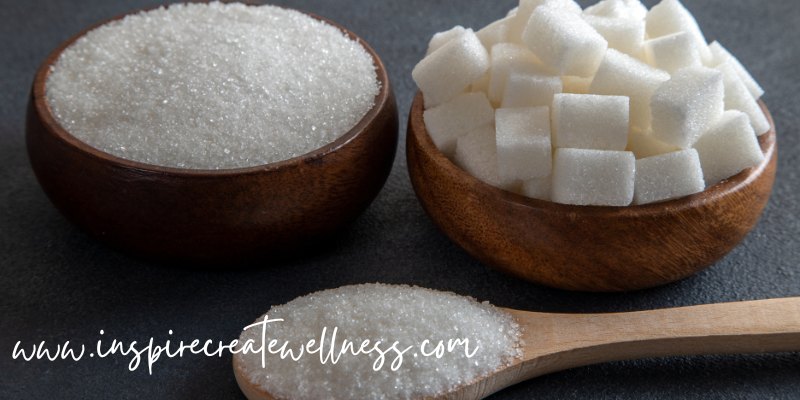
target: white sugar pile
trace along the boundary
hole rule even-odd
[[[493,372],[520,356],[520,329],[512,316],[485,302],[481,304],[472,298],[417,287],[368,284],[345,287],[314,293],[273,308],[267,313],[269,320],[284,319],[266,324],[265,343],[276,340],[275,350],[287,342],[297,359],[299,348],[313,339],[317,343],[306,346],[311,349],[317,349],[323,329],[327,328],[322,357],[326,356],[331,343],[331,332],[337,327],[334,355],[338,355],[344,340],[354,343],[355,351],[361,349],[364,340],[370,341],[364,349],[371,349],[380,340],[379,351],[387,351],[381,368],[374,370],[378,352],[354,355],[350,349],[333,364],[329,358],[323,365],[320,354],[304,353],[298,361],[265,352],[265,365],[263,369],[261,353],[235,354],[249,382],[280,399],[391,399],[426,398],[449,391]],[[253,340],[257,351],[262,342],[262,326],[243,330],[239,343]],[[449,350],[448,341],[454,339],[468,339],[468,351],[474,355],[467,357],[464,346],[458,345]],[[407,348],[396,371],[391,370],[398,353],[390,349],[394,342],[401,353]],[[433,351],[443,341],[441,359],[435,355],[425,356]],[[422,352],[421,345],[427,340],[426,346]]]
[[[58,120],[70,133],[94,147],[123,158],[161,166],[203,169],[225,169],[267,164],[302,155],[332,142],[350,130],[372,107],[379,88],[372,57],[361,44],[352,40],[337,28],[296,11],[272,6],[246,6],[240,3],[226,4],[216,2],[208,4],[176,4],[129,16],[94,29],[65,50],[53,68],[47,84],[47,100]]]
[[[460,26],[434,36],[427,54],[411,74],[423,93],[425,110],[423,118],[432,140],[443,154],[470,175],[498,188],[534,198],[569,204],[622,206],[657,202],[695,194],[764,160],[757,136],[769,132],[771,125],[757,101],[764,92],[743,65],[716,41],[708,45],[697,21],[679,0],[664,0],[649,10],[638,0],[602,0],[584,10],[573,0],[520,0],[518,8],[476,32]],[[464,97],[484,98],[480,115],[490,116],[490,107],[495,110],[495,120],[476,118],[476,106],[464,106]],[[540,108],[538,118],[510,122],[509,115],[522,112],[514,107]]]

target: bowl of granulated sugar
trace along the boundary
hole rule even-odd
[[[35,76],[27,113],[26,136],[28,155],[38,181],[51,201],[67,219],[110,247],[150,261],[213,265],[241,261],[266,262],[306,251],[356,218],[375,198],[388,177],[397,147],[398,121],[395,98],[384,67],[373,50],[350,31],[323,18],[289,8],[258,4],[216,2],[175,4],[127,13],[87,29],[61,45],[47,58]]]

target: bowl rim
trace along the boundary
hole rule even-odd
[[[372,57],[379,85],[379,91],[374,100],[374,104],[361,119],[349,130],[332,142],[309,152],[292,158],[271,163],[244,167],[224,169],[198,169],[161,166],[122,158],[95,148],[74,136],[57,121],[46,99],[46,86],[51,70],[65,49],[94,29],[127,16],[180,4],[209,4],[216,0],[207,1],[189,1],[168,3],[134,10],[106,19],[83,30],[62,43],[48,55],[37,71],[33,81],[32,99],[33,104],[45,127],[59,139],[86,155],[104,162],[143,172],[198,178],[246,175],[267,172],[273,172],[310,163],[321,163],[324,158],[334,153],[368,131],[368,127],[390,100],[391,90],[387,72],[380,58],[368,44],[350,30],[326,18],[295,8],[258,2],[235,0],[217,0],[222,3],[241,3],[248,6],[271,6],[297,11],[317,20],[336,27],[352,40],[358,42]]]
[[[418,122],[414,117],[415,112],[421,114],[425,112],[422,92],[418,91],[412,103],[409,124],[415,128],[411,131],[422,151],[427,154],[438,167],[467,185],[481,190],[507,202],[532,211],[542,211],[552,213],[568,213],[575,216],[580,215],[591,214],[596,217],[627,217],[634,218],[643,216],[686,211],[712,203],[717,199],[742,190],[762,175],[776,154],[776,129],[772,116],[762,100],[757,101],[771,125],[769,131],[757,137],[764,158],[762,162],[697,193],[673,199],[640,205],[614,206],[576,205],[559,203],[532,198],[495,187],[468,174],[440,152],[431,139],[421,115]]]

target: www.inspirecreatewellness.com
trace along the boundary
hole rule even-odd
[[[290,341],[286,339],[280,347],[278,339],[270,339],[267,345],[266,329],[267,323],[282,322],[282,319],[269,320],[266,315],[263,320],[247,326],[245,330],[260,326],[262,330],[261,343],[257,345],[251,338],[241,344],[237,338],[226,344],[220,341],[215,344],[213,340],[207,340],[201,345],[200,339],[194,339],[188,345],[181,340],[173,352],[171,341],[167,340],[163,346],[155,345],[152,336],[143,348],[136,340],[132,342],[126,347],[123,342],[113,339],[110,345],[104,346],[102,338],[97,341],[95,352],[89,354],[90,358],[96,356],[102,358],[117,354],[124,356],[133,355],[127,367],[131,371],[137,370],[144,356],[147,360],[148,370],[152,375],[153,365],[163,354],[170,358],[182,357],[186,351],[211,357],[216,356],[220,357],[227,351],[233,354],[240,353],[261,353],[263,368],[267,354],[279,355],[281,359],[300,360],[304,354],[319,354],[321,364],[329,362],[336,364],[342,356],[349,353],[355,356],[374,353],[379,355],[373,362],[373,370],[378,371],[382,369],[388,354],[394,357],[390,367],[394,372],[402,365],[404,354],[416,346],[409,346],[401,350],[400,342],[396,341],[390,346],[382,346],[382,341],[363,340],[358,344],[347,339],[343,339],[337,353],[336,338],[339,329],[335,326],[328,338],[327,327],[323,328],[318,342],[312,339],[296,348],[290,347]],[[69,341],[56,345],[55,349],[47,347],[45,341],[32,345],[29,352],[18,340],[13,350],[12,358],[28,361],[45,359],[51,361],[71,359],[78,362],[85,356],[85,346],[81,344],[79,352],[70,346]],[[426,357],[434,356],[440,358],[447,352],[453,352],[463,345],[465,357],[471,358],[477,351],[478,346],[470,351],[468,338],[462,339],[449,339],[446,344],[442,339],[435,347],[427,339],[418,345],[420,353]],[[101,336],[106,333],[101,329]],[[331,344],[326,349],[325,343]],[[174,334],[170,329],[169,334]]]

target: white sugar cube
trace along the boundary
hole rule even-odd
[[[651,39],[644,42],[644,52],[645,56],[644,60],[654,67],[664,70],[671,74],[682,68],[702,66],[700,55],[695,44],[694,38],[687,32],[679,32],[677,33],[663,36],[655,39]]]
[[[471,29],[467,29],[462,35],[448,42],[419,62],[412,71],[412,77],[426,97],[425,109],[434,107],[445,102],[468,87],[473,82],[481,78],[490,67],[489,55],[477,37]]]
[[[763,163],[764,157],[755,134],[749,123],[747,115],[739,111],[731,110],[725,112],[719,123],[701,137],[694,146],[699,155],[703,171],[706,187],[711,187],[722,180],[733,176],[747,168]]]
[[[554,97],[552,115],[552,126],[553,146],[559,148],[572,148],[622,151],[627,147],[629,124],[629,98],[624,96],[612,96],[569,94],[556,94]]]
[[[425,108],[425,109],[429,109],[428,104],[433,104],[433,103],[425,93],[423,91],[423,101]],[[472,92],[471,88],[471,84],[465,88],[465,89],[458,93],[459,94],[470,93]]]
[[[523,45],[511,43],[501,43],[493,46],[491,50],[491,77],[489,85],[488,98],[493,102],[501,102],[503,98],[503,93],[508,79],[510,63],[513,60],[520,60],[532,63],[539,63],[535,56]]]
[[[646,6],[642,4],[640,0],[622,0],[628,6],[630,17],[637,20],[641,20],[645,19],[648,12],[648,10]]]
[[[639,0],[603,0],[583,10],[583,15],[594,15],[604,17],[619,19],[627,19],[639,21],[644,19],[648,10]]]
[[[593,78],[584,78],[573,76],[562,76],[562,93],[587,94],[588,92]]]
[[[559,9],[544,6],[535,9],[522,35],[522,41],[545,65],[556,70],[562,75],[589,77],[595,74],[599,65],[608,46],[608,42],[593,28],[577,14]]]
[[[501,107],[505,108],[514,107],[533,107],[544,106],[551,107],[554,95],[562,92],[562,80],[561,76],[550,71],[539,64],[520,60],[515,60],[510,63],[509,74],[505,88]]]
[[[715,67],[724,62],[730,60],[734,68],[742,81],[747,87],[754,99],[758,100],[764,93],[764,91],[758,83],[736,57],[716,41],[714,41],[708,46],[713,56],[713,61],[707,64],[706,66]]]
[[[520,194],[524,196],[546,201],[552,201],[552,175],[548,175],[547,177],[539,178],[535,178],[523,181],[522,185],[520,189]]]
[[[712,56],[704,36],[697,22],[690,12],[677,0],[663,0],[649,11],[646,17],[647,27],[647,34],[652,39],[683,31],[687,32],[692,35],[697,49],[703,62],[709,62],[712,58]]]
[[[490,125],[485,125],[470,132],[466,135],[459,138],[454,158],[454,163],[470,175],[488,184],[504,190],[515,192],[520,188],[521,181],[514,179],[504,179],[500,177],[498,170],[498,166],[495,128]]]
[[[707,67],[681,69],[674,74],[671,79],[663,84],[655,91],[651,100],[653,136],[660,141],[686,149],[690,148],[698,138],[715,125],[724,112],[724,91],[723,76],[721,72]]]
[[[750,92],[737,74],[732,60],[727,60],[715,68],[722,72],[725,89],[724,101],[726,110],[738,110],[743,112],[748,115],[750,123],[757,135],[761,135],[767,132],[771,129],[769,122],[760,106],[752,96]]]
[[[459,137],[464,135],[476,128],[494,121],[494,110],[485,95],[481,92],[461,94],[457,95],[447,102],[436,107],[424,111],[423,118],[429,135],[436,146],[447,158],[452,158],[455,152],[456,144]]]
[[[472,83],[470,87],[470,92],[483,92],[484,94],[488,93],[489,86],[491,78],[491,67],[483,77]]]
[[[441,32],[435,33],[429,42],[428,49],[426,53],[426,57],[432,53],[450,41],[462,35],[466,30],[463,26],[457,25],[449,30]]]
[[[636,159],[646,158],[681,150],[679,147],[667,144],[656,140],[649,131],[644,132],[637,128],[633,128],[629,133],[627,151],[633,152]]]
[[[631,18],[629,8],[625,2],[621,0],[602,0],[584,9],[583,12],[584,16],[590,15],[618,19]]]
[[[670,79],[669,73],[658,69],[613,49],[608,49],[589,89],[589,94],[611,95],[626,96],[630,98],[630,125],[646,129],[650,126],[651,118],[650,100],[655,90],[664,82]]]
[[[560,148],[555,150],[552,183],[552,200],[559,203],[581,205],[616,206],[626,206],[630,204],[634,194],[635,172],[635,158],[631,152]]]
[[[641,20],[611,18],[592,15],[585,15],[584,20],[606,39],[608,43],[608,47],[615,49],[634,58],[641,59],[642,55],[642,50],[645,38],[645,22]]]
[[[699,157],[696,149],[689,149],[636,160],[635,188],[633,204],[639,205],[677,198],[701,192],[705,189],[703,174]]]
[[[507,38],[511,42],[522,43],[522,34],[526,27],[534,10],[541,6],[545,6],[553,8],[558,8],[579,15],[582,11],[581,7],[573,0],[520,0],[519,6],[514,19],[510,25]]]
[[[493,22],[485,27],[476,32],[476,36],[480,39],[487,51],[491,51],[491,49],[495,44],[507,42],[508,29],[514,18],[513,16],[509,17],[506,17]]]
[[[550,127],[550,114],[549,107],[543,106],[542,107],[520,108],[501,108],[496,110],[496,127],[498,167],[499,175],[505,179],[517,179],[524,180],[549,176],[552,168],[552,153]]]

